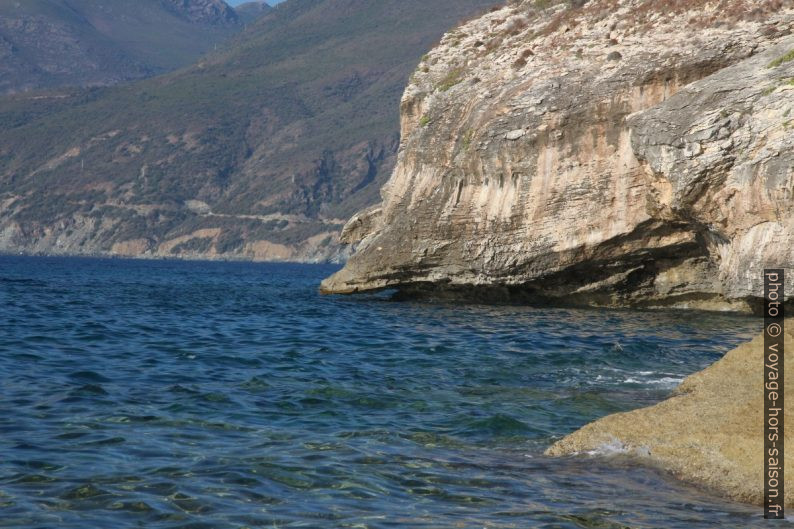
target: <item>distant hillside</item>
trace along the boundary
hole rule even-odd
[[[132,84],[103,89],[22,94],[0,100],[0,236],[0,250],[29,252],[183,256],[222,256],[267,259],[325,259],[337,254],[336,236],[344,218],[360,208],[378,201],[378,191],[392,169],[399,140],[399,101],[404,87],[421,57],[445,31],[462,19],[493,4],[492,0],[289,0],[253,23],[222,52],[207,57],[191,68]]]
[[[241,29],[242,24],[234,10],[221,0],[50,0],[0,0],[0,94],[51,87],[109,85],[122,81],[146,77],[166,72],[189,64]]]

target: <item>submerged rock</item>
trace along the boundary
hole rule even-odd
[[[760,295],[761,268],[781,267],[794,260],[792,214],[794,183],[793,61],[779,60],[794,48],[794,4],[790,1],[737,0],[678,2],[670,9],[654,2],[594,0],[577,9],[562,3],[542,10],[532,1],[516,2],[455,29],[423,61],[402,98],[402,144],[397,167],[382,192],[383,201],[375,216],[368,212],[353,218],[346,240],[359,245],[345,268],[322,283],[323,293],[345,293],[395,287],[405,293],[609,306],[673,307],[749,311]]]
[[[713,365],[685,379],[670,398],[652,407],[611,415],[589,424],[552,445],[545,453],[551,456],[582,454],[608,454],[619,452],[633,454],[641,459],[670,471],[679,478],[702,485],[738,501],[761,504],[763,500],[764,441],[763,436],[763,335],[734,349]],[[794,390],[794,319],[786,321],[785,350],[786,380],[785,389],[790,396]],[[794,475],[788,471],[785,482],[787,505],[794,505]],[[794,468],[794,454],[788,449],[785,460],[786,468]],[[790,417],[794,411],[793,399],[787,399],[786,415]],[[790,447],[794,441],[794,436],[790,427],[784,441]]]

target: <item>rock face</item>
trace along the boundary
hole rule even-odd
[[[234,10],[239,18],[243,23],[249,23],[253,21],[257,18],[267,13],[273,9],[271,6],[263,1],[251,1],[239,5],[234,8]]]
[[[216,24],[234,24],[238,23],[238,17],[235,11],[223,0],[164,0],[165,5],[169,6],[171,9],[192,21],[197,22]]]
[[[685,379],[670,399],[651,407],[605,417],[586,426],[552,445],[546,455],[556,456],[576,454],[613,454],[617,452],[632,454],[650,463],[669,470],[679,477],[705,486],[738,501],[761,504],[763,500],[763,335],[750,342],[738,347],[710,367]],[[794,333],[794,320],[787,320],[785,342],[787,374],[785,389],[790,395],[794,388]],[[786,505],[794,505],[794,476],[786,475]],[[788,469],[794,464],[794,456],[789,450],[784,461]],[[789,398],[785,414],[790,417],[794,409]],[[789,428],[785,443],[789,446],[794,440]]]
[[[540,10],[538,2],[518,2],[465,24],[446,35],[420,65],[402,99],[402,142],[396,170],[382,191],[382,206],[355,217],[345,239],[359,246],[345,268],[322,284],[324,293],[343,293],[395,287],[409,294],[458,295],[611,306],[678,307],[749,311],[760,291],[761,267],[783,266],[792,261],[792,194],[794,183],[794,134],[791,129],[794,61],[787,60],[794,49],[794,3],[775,1],[680,1],[594,0],[577,9],[558,4]]]

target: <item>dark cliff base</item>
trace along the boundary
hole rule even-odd
[[[461,303],[523,305],[536,307],[583,308],[609,308],[615,310],[667,310],[690,309],[719,312],[726,312],[725,306],[742,306],[744,310],[730,310],[743,315],[761,316],[763,308],[763,298],[747,298],[740,300],[727,300],[719,295],[687,294],[676,297],[656,300],[639,300],[632,302],[616,302],[616,298],[621,296],[620,292],[606,293],[556,296],[536,285],[446,285],[431,283],[416,283],[395,288],[391,299],[398,301],[419,301]],[[790,301],[785,303],[785,309],[788,314],[794,314],[794,302]]]

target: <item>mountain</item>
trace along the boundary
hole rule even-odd
[[[560,3],[516,2],[451,31],[425,59],[401,99],[403,140],[399,163],[383,192],[383,203],[354,216],[342,234],[345,241],[360,244],[344,269],[322,284],[326,292],[348,292],[395,288],[406,294],[585,305],[694,308],[748,312],[756,308],[763,289],[763,268],[786,268],[794,259],[794,137],[791,117],[794,70],[794,3],[775,0],[703,0],[680,2],[593,0],[577,8]]]
[[[263,1],[253,1],[240,4],[234,7],[234,9],[240,19],[244,23],[249,23],[263,15],[272,9],[270,5]]]
[[[136,83],[91,90],[59,90],[19,94],[0,100],[0,250],[4,251],[112,255],[179,256],[307,260],[340,257],[336,236],[346,216],[378,200],[378,190],[392,169],[399,144],[399,102],[402,89],[423,55],[449,27],[492,4],[490,0],[289,0],[252,23],[223,49],[188,68]]]
[[[243,25],[234,10],[221,0],[57,0],[0,0],[0,94],[63,86],[87,86],[110,85],[122,81],[147,77],[188,65],[241,29]]]

